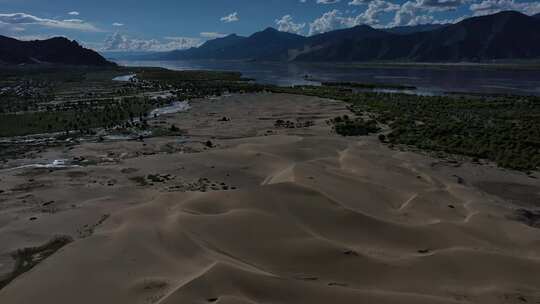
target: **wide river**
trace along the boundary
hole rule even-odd
[[[237,71],[242,73],[244,77],[254,78],[259,83],[282,85],[316,84],[320,81],[351,81],[365,83],[377,83],[409,85],[418,87],[417,94],[442,94],[446,92],[509,93],[507,94],[540,95],[540,70],[517,68],[500,68],[470,65],[466,66],[385,66],[376,66],[333,64],[259,62],[225,61],[200,61],[118,61],[119,64],[127,66],[146,66],[163,67],[176,70],[204,70]],[[317,79],[313,82],[307,79]]]

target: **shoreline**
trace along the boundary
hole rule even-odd
[[[540,60],[520,61],[480,62],[419,62],[397,61],[378,61],[324,62],[315,61],[311,62],[307,61],[263,61],[241,60],[200,59],[180,60],[157,60],[153,59],[139,60],[117,58],[116,62],[176,62],[174,61],[201,63],[209,62],[220,63],[251,63],[274,64],[283,64],[313,66],[335,66],[355,68],[360,67],[375,67],[382,68],[386,67],[390,68],[395,67],[412,68],[410,67],[423,68],[475,68],[500,69],[536,70],[540,70]],[[156,66],[147,66],[151,68]],[[130,66],[122,66],[125,67],[132,67]]]

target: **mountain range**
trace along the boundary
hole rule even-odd
[[[0,35],[0,64],[56,64],[71,65],[94,66],[114,66],[115,64],[108,61],[98,53],[92,50],[82,47],[75,41],[71,41],[62,37],[58,37],[45,40],[26,41],[22,41]]]
[[[390,28],[384,29],[386,31],[390,33],[397,34],[410,34],[420,32],[425,32],[433,30],[438,29],[447,25],[449,24],[420,24],[422,25],[406,26],[398,26]]]
[[[218,60],[300,61],[325,61],[329,62],[370,61],[454,62],[467,61],[474,62],[498,60],[525,59],[540,59],[540,14],[532,16],[513,11],[507,11],[489,15],[469,18],[455,24],[428,25],[397,27],[389,29],[376,29],[364,24],[346,29],[337,30],[308,37],[279,31],[271,27],[247,37],[242,37],[235,34],[208,41],[199,47],[185,50],[154,54],[145,59],[174,60],[211,59]]]
[[[514,11],[506,11],[490,15],[470,18],[454,24],[434,24],[377,29],[366,25],[359,25],[351,28],[336,30],[308,37],[267,28],[248,37],[239,36],[235,34],[207,41],[199,47],[185,50],[139,55],[129,59],[164,60],[195,60],[202,59],[225,60],[281,61],[320,62],[383,61],[438,62],[487,62],[495,60],[540,59],[540,14],[530,16]],[[76,42],[60,37],[45,40],[22,41],[0,35],[0,64],[53,64],[95,66],[110,66],[115,65],[93,50],[84,48]]]

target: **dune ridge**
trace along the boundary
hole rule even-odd
[[[223,148],[202,153],[154,157],[136,161],[155,167],[195,163],[215,166],[207,172],[223,170],[240,184],[235,191],[185,192],[156,192],[145,202],[114,213],[92,236],[68,245],[53,256],[0,291],[0,303],[13,303],[291,303],[540,303],[540,235],[537,229],[508,217],[518,207],[473,185],[479,181],[496,179],[506,173],[494,168],[474,169],[473,165],[439,166],[436,160],[416,153],[391,150],[372,138],[344,138],[333,135],[321,119],[313,130],[287,131],[279,135],[250,137],[224,141]],[[257,96],[258,102],[273,101],[276,96]],[[303,96],[303,101],[318,102]],[[278,98],[299,98],[279,95]],[[124,166],[134,166],[129,160]]]

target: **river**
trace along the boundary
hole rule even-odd
[[[372,65],[304,63],[261,62],[197,60],[199,61],[118,61],[119,64],[127,66],[145,66],[162,67],[177,70],[203,70],[236,71],[241,72],[244,77],[253,78],[259,83],[290,86],[288,85],[318,84],[322,81],[351,81],[363,83],[378,83],[416,86],[419,94],[441,94],[447,92],[464,92],[529,95],[540,95],[540,70],[521,68],[501,67],[481,65],[466,65],[462,66],[452,65],[439,66],[431,65],[406,65],[402,66],[382,65],[378,66]]]

